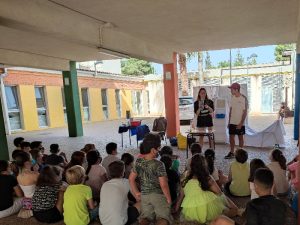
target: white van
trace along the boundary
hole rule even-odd
[[[181,96],[183,97],[179,97],[179,115],[180,121],[187,120],[193,120],[194,116],[194,102],[193,97],[189,96]]]

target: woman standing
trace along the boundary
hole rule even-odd
[[[197,118],[197,122],[196,127],[198,131],[204,131],[207,127],[209,131],[211,131],[213,127],[213,121],[212,114],[214,111],[214,104],[212,100],[208,99],[207,93],[205,88],[200,88],[197,99],[194,103],[194,111],[195,115]],[[199,142],[202,147],[203,145],[203,136],[200,136]]]

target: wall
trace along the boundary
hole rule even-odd
[[[27,69],[14,68],[8,70],[8,74],[4,79],[4,85],[10,85],[17,86],[20,105],[20,111],[23,128],[25,131],[39,130],[38,118],[36,104],[34,86],[41,86],[45,87],[45,94],[46,98],[48,122],[49,128],[60,127],[66,126],[64,115],[62,95],[62,90],[63,84],[62,79],[62,75],[57,72],[34,69]],[[81,88],[88,88],[90,120],[87,122],[92,122],[103,121],[104,119],[102,108],[101,89],[107,89],[109,120],[119,119],[116,108],[115,93],[116,88],[120,90],[121,110],[121,118],[125,118],[128,110],[132,111],[131,91],[134,90],[145,92],[146,84],[139,78],[136,79],[117,76],[102,76],[96,77],[89,75],[92,73],[79,72],[78,77],[80,100],[82,119],[83,121],[83,113],[81,93]],[[145,101],[145,94],[142,96],[143,102]]]

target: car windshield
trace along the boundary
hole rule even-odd
[[[179,98],[179,106],[189,105],[193,104],[193,98],[189,97],[191,98]]]

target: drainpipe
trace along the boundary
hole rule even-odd
[[[2,102],[2,106],[5,122],[6,134],[10,135],[11,134],[11,130],[9,120],[7,104],[5,90],[4,83],[3,79],[9,74],[7,74],[7,70],[5,67],[4,71],[6,71],[2,74],[0,74],[0,93]]]

